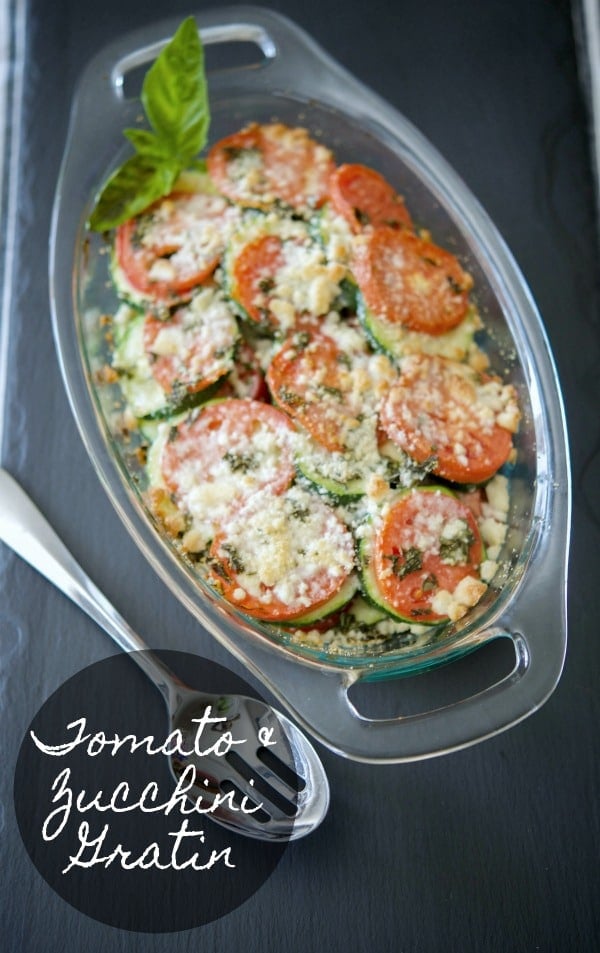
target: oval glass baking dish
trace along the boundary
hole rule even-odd
[[[485,327],[484,346],[493,364],[518,390],[523,416],[516,440],[517,462],[510,473],[511,501],[502,566],[481,603],[462,620],[413,645],[331,654],[300,645],[269,627],[239,614],[202,583],[151,519],[143,500],[144,474],[136,460],[136,445],[115,426],[111,388],[96,386],[98,371],[107,363],[106,341],[98,318],[115,310],[117,299],[108,279],[107,243],[84,227],[100,184],[127,155],[121,130],[135,124],[140,102],[125,95],[129,79],[148,66],[179,25],[174,20],[151,25],[112,44],[91,61],[78,87],[55,201],[50,250],[50,284],[54,331],[63,377],[80,432],[104,488],[138,546],[167,585],[205,627],[275,693],[278,699],[305,728],[336,752],[364,761],[401,761],[426,757],[468,745],[505,729],[537,709],[553,690],[561,674],[566,646],[566,584],[570,513],[570,477],[564,416],[557,377],[543,326],[522,276],[493,224],[454,172],[410,123],[336,64],[308,36],[285,18],[258,7],[234,7],[200,13],[196,18],[205,46],[228,56],[207,70],[211,110],[210,143],[251,121],[303,125],[333,149],[338,162],[355,161],[371,165],[400,185],[408,206],[440,244],[453,251],[472,274]],[[415,674],[458,657],[500,636],[512,640],[516,661],[510,675],[461,701],[413,716],[374,720],[360,715],[347,695],[356,680]],[[230,51],[244,51],[245,63],[231,64]]]

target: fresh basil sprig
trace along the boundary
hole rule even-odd
[[[125,130],[124,134],[136,151],[108,180],[102,188],[87,226],[94,231],[108,231],[142,211],[155,201],[171,191],[178,176],[186,168],[204,166],[196,157],[206,143],[210,119],[203,49],[194,17],[188,17],[179,27],[172,39],[163,49],[145,76],[140,98],[151,129],[134,128]]]

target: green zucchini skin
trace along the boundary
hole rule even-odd
[[[112,365],[119,375],[119,384],[131,411],[136,418],[142,419],[152,415],[165,405],[165,394],[158,382],[152,376],[144,350],[143,341],[143,332],[145,317],[145,312],[132,309],[124,322],[118,328],[112,359]]]
[[[309,221],[309,234],[327,256],[331,234],[330,210],[325,206],[312,215]],[[332,310],[346,314],[356,314],[357,309],[359,288],[348,270],[347,276],[340,281],[340,292],[332,306]]]
[[[326,249],[327,241],[325,207],[322,208],[313,213],[309,219],[308,224],[309,233],[312,239],[324,250]]]
[[[407,354],[417,352],[437,355],[461,361],[466,359],[475,344],[475,332],[480,329],[480,318],[473,308],[458,326],[450,331],[437,335],[411,331],[398,324],[392,324],[369,309],[361,292],[357,288],[356,297],[356,311],[363,330],[372,346],[392,359],[397,361]]]
[[[202,390],[168,395],[153,377],[147,362],[143,345],[143,332],[145,313],[132,310],[129,320],[119,329],[113,353],[112,365],[119,375],[121,389],[133,414],[137,419],[147,421],[161,421],[197,407],[214,397],[226,376],[225,375]]]
[[[373,539],[372,531],[367,533],[360,541],[357,550],[359,565],[359,575],[361,592],[368,602],[393,618],[410,624],[434,628],[447,624],[447,620],[429,621],[399,613],[386,599],[379,587],[372,568],[371,550]],[[457,494],[449,487],[437,483],[404,489],[398,492],[398,498],[412,492],[425,493],[442,493],[456,500]],[[482,559],[485,559],[485,548],[483,546]]]
[[[112,281],[119,299],[138,311],[151,312],[160,316],[168,315],[172,307],[178,307],[177,301],[171,306],[166,302],[161,302],[143,294],[131,285],[117,259],[113,248],[110,260],[109,270]]]
[[[431,466],[418,466],[399,448],[388,441],[379,450],[378,460],[371,463],[370,467],[363,467],[361,472],[360,460],[354,459],[348,454],[346,458],[357,472],[352,478],[345,480],[324,473],[320,467],[318,458],[313,459],[310,453],[298,451],[296,455],[295,464],[300,478],[305,481],[314,489],[330,498],[334,503],[342,505],[354,502],[366,495],[369,478],[377,474],[387,481],[393,481],[393,486],[407,489],[421,482],[429,473]]]
[[[233,312],[243,324],[250,334],[258,338],[277,340],[283,336],[277,330],[268,320],[258,321],[250,316],[247,311],[235,295],[232,272],[234,253],[230,245],[224,253],[221,264],[221,287]]]
[[[306,627],[318,622],[328,616],[338,612],[353,598],[358,588],[358,580],[355,575],[351,575],[345,582],[339,591],[325,603],[312,611],[305,614],[290,621],[287,625],[290,626]]]
[[[110,275],[119,299],[137,309],[144,309],[150,306],[150,301],[134,288],[127,280],[122,268],[119,264],[113,247],[110,260]]]
[[[167,314],[172,307],[176,307],[180,302],[157,301],[150,295],[145,295],[137,289],[132,286],[118,261],[114,242],[111,252],[109,271],[116,291],[119,298],[134,307],[157,314]],[[197,170],[187,170],[182,172],[174,186],[173,191],[189,193],[202,193],[208,195],[218,195],[218,190],[206,172]]]
[[[357,310],[358,296],[358,287],[354,281],[345,276],[340,283],[340,292],[333,304],[333,309],[341,313],[355,314]]]
[[[212,399],[218,391],[225,378],[221,378],[201,391],[190,393],[180,400],[172,400],[157,410],[143,416],[142,420],[153,421],[165,421],[201,406]]]
[[[388,612],[366,600],[361,593],[355,595],[348,605],[344,609],[344,616],[346,616],[350,627],[353,625],[362,630],[375,628],[379,623],[391,618]]]
[[[364,538],[360,543],[358,548],[359,562],[359,574],[361,591],[368,603],[388,616],[404,623],[424,625],[433,625],[417,619],[400,614],[385,598],[380,590],[371,566],[370,549],[370,539]]]
[[[325,494],[335,502],[341,504],[355,501],[366,493],[365,479],[361,477],[346,483],[325,476],[312,466],[306,457],[297,456],[295,462],[297,470],[302,479],[307,482],[320,493]]]

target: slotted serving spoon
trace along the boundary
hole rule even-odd
[[[227,754],[206,754],[190,759],[198,770],[189,796],[202,798],[202,805],[219,803],[208,816],[221,825],[256,839],[277,841],[298,839],[314,830],[326,815],[329,802],[329,786],[323,766],[311,744],[289,719],[261,701],[240,695],[217,696],[194,690],[180,681],[157,656],[152,653],[84,572],[44,517],[24,491],[5,470],[0,469],[0,539],[84,610],[120,647],[129,652],[163,696],[169,713],[170,731],[180,728],[188,749],[192,747],[200,719],[210,705],[212,717],[226,716],[226,723],[219,722],[219,728],[229,730],[234,741],[245,741]],[[182,773],[181,763],[175,756],[169,759],[171,771],[176,781]],[[206,751],[210,746],[203,731],[201,750]]]

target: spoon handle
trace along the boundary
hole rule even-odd
[[[178,681],[174,675],[149,649],[82,569],[42,514],[20,486],[4,469],[0,468],[0,539],[22,558],[45,577],[82,609],[125,651],[134,652],[133,658],[159,690],[168,703],[175,691]]]

